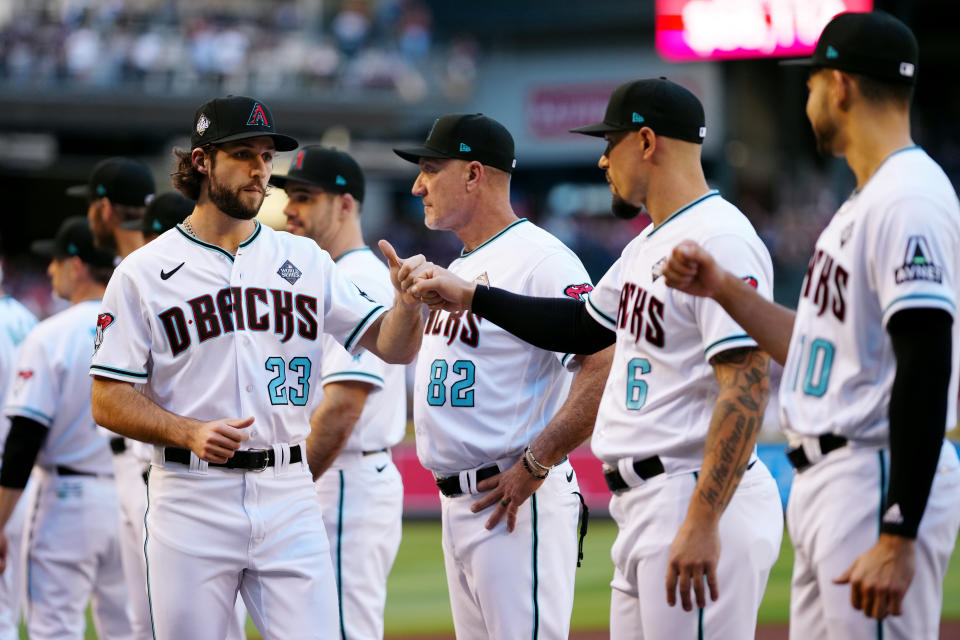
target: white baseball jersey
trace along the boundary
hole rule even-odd
[[[627,457],[638,459],[659,455],[668,472],[698,470],[703,460],[705,440],[719,389],[709,359],[726,350],[757,345],[713,300],[692,296],[667,287],[661,271],[674,247],[683,240],[693,239],[713,255],[720,265],[756,287],[765,298],[772,297],[772,264],[767,250],[749,222],[737,208],[712,191],[672,214],[658,226],[649,225],[624,248],[623,253],[586,299],[588,312],[601,324],[616,332],[616,352],[601,402],[592,442],[593,454],[610,464]]]
[[[25,307],[15,299],[9,296],[2,296],[0,300],[0,401],[4,398],[14,379],[14,364],[17,352],[17,348],[37,323],[36,317]],[[9,423],[7,419],[0,417],[0,458],[2,458],[2,453],[9,429]]]
[[[98,345],[90,370],[90,374],[142,385],[142,391],[158,405],[174,413],[202,420],[255,416],[245,448],[267,448],[276,443],[298,443],[308,436],[311,399],[317,388],[323,333],[330,333],[348,350],[356,349],[360,337],[386,309],[365,296],[312,240],[274,231],[257,223],[256,230],[240,245],[236,255],[197,239],[178,226],[128,256],[117,268],[107,288],[98,322]]]
[[[330,335],[324,337],[323,354],[320,370],[320,384],[316,396],[317,405],[322,398],[322,385],[334,382],[353,381],[368,383],[373,386],[363,410],[344,448],[344,452],[374,451],[394,446],[404,438],[406,423],[406,401],[404,367],[400,365],[389,365],[368,351],[362,350],[352,356]],[[346,252],[335,261],[340,270],[373,299],[388,302],[393,299],[394,293],[388,269],[367,247]]]
[[[91,414],[91,381],[86,372],[95,334],[99,300],[88,300],[72,306],[38,324],[22,343],[16,366],[15,378],[6,402],[5,413],[8,417],[22,416],[47,426],[50,430],[37,458],[37,465],[45,469],[61,465],[89,474],[112,474],[113,466],[107,441],[97,430]]]
[[[572,356],[539,350],[470,311],[453,313],[435,310],[428,317],[416,369],[414,388],[414,415],[418,456],[426,468],[440,475],[450,475],[507,457],[515,457],[545,427],[566,398],[572,376],[565,368]],[[470,252],[463,251],[448,269],[465,279],[527,295],[545,297],[569,296],[576,298],[591,289],[587,273],[574,253],[549,233],[521,218]]]
[[[863,187],[842,205],[820,236],[804,280],[780,390],[782,424],[789,437],[834,433],[863,443],[887,443],[889,399],[897,366],[886,326],[893,313],[910,308],[937,308],[955,315],[960,267],[960,207],[951,183],[939,166],[918,146],[892,153]],[[946,428],[956,425],[960,324],[953,322],[954,349]]]

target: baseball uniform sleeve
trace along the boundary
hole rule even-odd
[[[586,304],[588,312],[598,323],[612,331],[616,331],[616,323],[620,294],[621,273],[624,257],[622,256],[614,263],[591,292],[586,297]]]
[[[912,197],[890,203],[877,220],[872,220],[876,241],[867,244],[873,249],[867,260],[871,283],[875,289],[883,315],[882,320],[884,328],[897,311],[910,308],[934,308],[943,310],[954,316],[956,310],[954,250],[960,243],[955,224],[949,220],[949,212],[933,200],[921,197]]]
[[[43,341],[38,339],[38,335],[34,332],[23,342],[15,366],[13,383],[7,397],[7,403],[3,413],[9,417],[22,416],[48,427],[52,425],[54,416],[57,416],[61,393],[60,376],[55,374],[55,365],[43,347]]]
[[[766,249],[758,238],[748,239],[739,234],[725,234],[706,239],[701,245],[711,254],[719,265],[756,289],[766,299],[772,299],[772,263]],[[681,295],[693,301],[693,310],[701,335],[705,358],[708,362],[717,354],[731,349],[756,346],[756,342],[712,299]]]
[[[331,336],[324,336],[322,365],[321,370],[321,384],[348,381],[364,382],[372,385],[376,388],[383,387],[388,365],[370,352],[362,349],[357,354],[350,354]]]
[[[132,277],[121,267],[113,275],[106,289],[97,322],[93,359],[90,369],[92,375],[138,384],[145,382],[149,376],[149,359],[152,340],[150,324],[145,316],[140,292]]]
[[[536,265],[528,278],[524,293],[531,296],[552,298],[565,297],[580,301],[585,300],[587,295],[593,290],[593,285],[584,267],[572,252],[564,251],[558,251],[547,256]],[[574,354],[568,353],[556,353],[564,367],[571,363]]]
[[[326,276],[323,303],[324,331],[332,336],[349,352],[354,354],[360,351],[359,343],[360,339],[378,317],[387,311],[386,305],[372,299],[356,285],[335,265],[326,252],[321,252],[323,264],[323,272]]]

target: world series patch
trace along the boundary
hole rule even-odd
[[[896,284],[919,280],[942,283],[943,272],[941,267],[935,264],[934,257],[928,242],[924,236],[910,236],[907,242],[903,265],[895,269],[894,275]]]
[[[302,275],[302,272],[288,260],[286,260],[277,271],[278,275],[292,285],[296,283]]]

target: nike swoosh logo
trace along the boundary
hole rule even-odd
[[[574,476],[574,472],[572,469],[566,476],[566,478],[568,482],[572,482],[573,476]]]
[[[173,276],[186,262],[182,262],[172,270],[168,272],[161,270],[160,276],[162,280],[166,280]]]
[[[376,467],[377,472],[381,472],[388,466],[385,464],[379,467]]]

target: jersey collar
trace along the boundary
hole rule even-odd
[[[346,251],[334,260],[335,263],[339,263],[342,259],[348,255],[356,252],[367,251],[372,251],[368,245],[363,247],[357,248]]]
[[[503,235],[512,228],[520,224],[529,221],[525,218],[521,218],[506,227],[487,240],[476,247],[472,250],[468,251],[464,247],[461,251],[460,257],[462,258],[474,253],[485,246],[491,243]]]
[[[647,237],[649,238],[666,225],[677,217],[704,201],[715,196],[719,196],[719,191],[715,189],[708,192],[708,193],[685,205],[666,218],[660,225],[653,228],[653,229]]]
[[[177,224],[175,228],[186,239],[205,248],[218,252],[228,258],[233,262],[235,260],[235,256],[221,247],[203,241],[189,233],[183,228],[181,224]],[[250,245],[258,237],[261,232],[262,227],[260,222],[254,219],[255,228],[251,235],[239,244],[239,248],[244,248]]]

